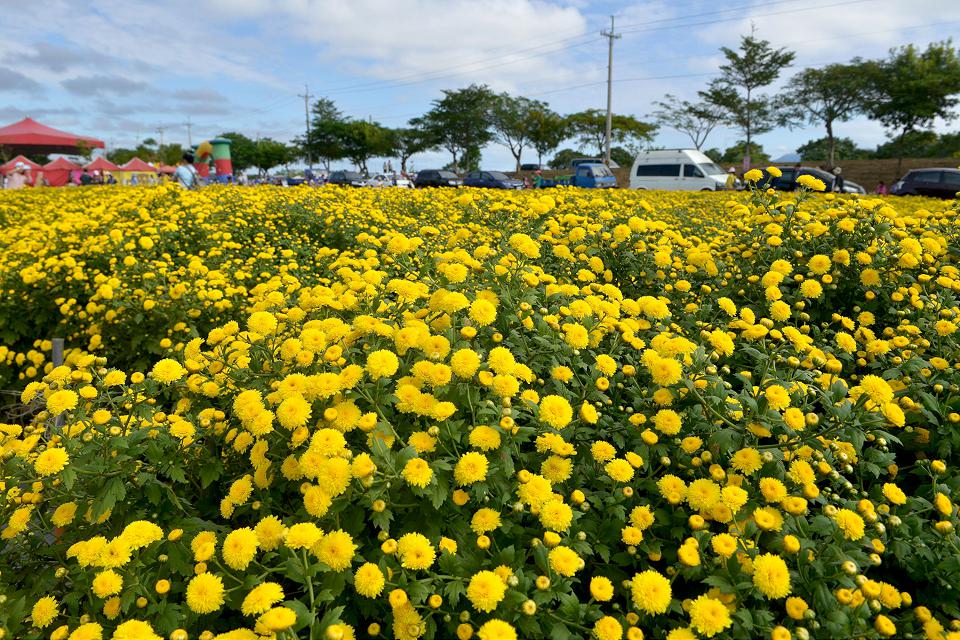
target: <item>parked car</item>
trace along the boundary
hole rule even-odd
[[[464,186],[483,188],[504,189],[522,189],[524,185],[523,181],[512,178],[501,172],[493,171],[473,171],[468,173],[463,182]]]
[[[912,169],[901,179],[892,185],[890,193],[894,195],[916,195],[936,197],[950,199],[955,198],[960,189],[960,170],[946,168]]]
[[[428,187],[454,187],[462,185],[463,181],[453,172],[444,170],[422,170],[417,175],[414,181],[414,186],[419,188]]]
[[[412,182],[402,176],[386,174],[378,174],[365,181],[365,186],[380,188],[383,187],[391,187],[412,188]]]
[[[718,191],[726,188],[727,173],[702,152],[692,149],[676,149],[672,150],[659,150],[644,152],[638,155],[631,170],[630,189],[651,189],[697,191]]]
[[[606,164],[602,158],[576,158],[570,161],[570,169],[576,169],[581,164]],[[612,169],[620,168],[619,164],[611,159],[608,167]]]
[[[542,169],[542,166],[540,164],[533,163],[529,164],[520,164],[520,171],[537,171]]]
[[[363,175],[358,172],[352,171],[333,171],[328,178],[328,183],[337,185],[359,187],[366,186],[366,180]]]
[[[759,169],[763,174],[763,178],[758,184],[781,191],[794,191],[798,189],[797,178],[803,175],[810,175],[821,180],[824,184],[827,192],[833,191],[835,176],[827,171],[811,167],[777,167],[781,172],[781,176],[777,177],[770,175],[768,171],[764,168]]]
[[[617,182],[616,177],[606,165],[599,163],[581,164],[577,166],[575,173],[571,176],[549,180],[540,180],[537,186],[541,188],[560,186],[574,186],[584,188],[617,188]]]
[[[843,189],[844,193],[853,193],[858,194],[865,195],[867,192],[865,188],[859,184],[845,179]]]

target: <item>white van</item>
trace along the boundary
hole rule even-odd
[[[701,152],[693,149],[676,149],[672,150],[659,150],[644,152],[638,155],[633,165],[630,176],[630,189],[698,191],[706,190],[713,191],[725,189],[727,176],[723,169],[716,164],[707,156]]]

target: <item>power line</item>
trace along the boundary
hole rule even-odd
[[[471,73],[513,64],[555,53],[591,44],[590,36],[576,36],[557,40],[533,47],[526,48],[471,63],[457,65],[424,74],[409,74],[396,79],[375,81],[329,89],[327,95],[370,91],[408,86],[458,76],[465,72]],[[622,29],[620,33],[645,33],[741,20],[744,12],[750,8],[749,5],[737,8],[648,21],[642,25],[646,28]],[[871,0],[847,0],[844,1],[753,15],[754,19],[830,8],[866,2]],[[733,17],[699,22],[672,24],[649,28],[648,25],[724,14],[733,12],[740,14]],[[782,0],[767,3],[766,7],[795,1],[794,0]],[[550,49],[551,44],[579,41]],[[531,55],[516,57],[517,54],[530,51],[539,51]],[[634,23],[626,26],[636,26],[642,23]],[[514,59],[493,63],[506,58]],[[477,68],[467,69],[478,65],[485,65]],[[409,78],[416,78],[408,81],[402,81]]]

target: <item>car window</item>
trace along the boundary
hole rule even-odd
[[[482,176],[480,172],[473,171],[475,172],[470,172],[467,177],[469,179],[478,179]]]
[[[689,164],[683,164],[683,173],[684,177],[701,178],[705,177],[700,168],[695,165]]]
[[[703,172],[707,175],[722,175],[725,173],[723,169],[715,163],[711,162],[704,163],[700,163],[699,166]]]
[[[781,171],[782,175],[780,180],[786,180],[788,181],[796,179],[796,170],[792,168],[782,168]]]
[[[641,177],[650,176],[679,177],[681,164],[648,164],[646,165],[638,165],[636,171],[636,175]]]
[[[487,175],[489,177],[496,180],[505,181],[511,179],[507,175],[501,172],[488,172]]]
[[[453,172],[447,171],[442,171],[438,172],[439,177],[446,179],[455,179],[458,177]]]
[[[926,183],[928,184],[933,183],[937,183],[941,181],[940,179],[941,173],[940,171],[917,171],[912,177],[912,182]]]
[[[946,186],[954,188],[960,190],[960,173],[956,172],[946,171],[943,174],[943,182]]]
[[[586,177],[591,175],[590,167],[584,167],[582,166],[578,168],[577,176],[578,175],[579,176]]]

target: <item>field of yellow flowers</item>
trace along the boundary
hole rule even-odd
[[[68,640],[469,639],[923,638],[960,638],[960,544],[957,505],[960,488],[960,231],[957,202],[824,195],[813,191],[697,194],[562,189],[546,192],[433,191],[251,188],[101,188],[0,192],[0,387],[6,390],[0,428],[0,638]],[[51,338],[66,342],[66,364],[52,366]]]

